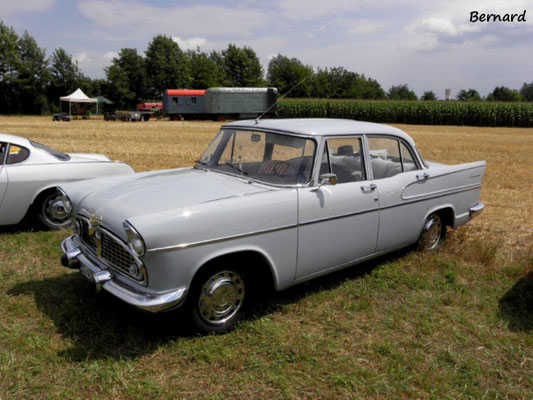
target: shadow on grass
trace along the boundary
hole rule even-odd
[[[499,300],[499,312],[501,317],[509,323],[509,329],[516,332],[533,332],[533,271],[517,281],[513,287]]]
[[[0,226],[0,234],[13,234],[27,232],[37,232],[46,231],[50,230],[37,222],[31,222],[23,220],[21,223],[14,225],[8,225]]]
[[[37,308],[51,319],[60,334],[72,341],[72,346],[68,349],[58,352],[60,356],[76,362],[94,359],[133,359],[152,353],[172,340],[191,340],[197,336],[187,323],[187,319],[182,310],[177,310],[166,313],[152,314],[134,309],[103,291],[97,295],[93,287],[76,271],[59,277],[31,281],[14,286],[7,293],[12,296],[33,294]],[[313,293],[336,288],[347,280],[357,279],[368,273],[381,264],[406,253],[402,252],[386,256],[333,273],[293,287],[281,292],[269,293],[262,299],[255,302],[248,319],[256,319],[277,311]]]

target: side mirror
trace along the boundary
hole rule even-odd
[[[319,186],[330,184],[328,185],[336,185],[337,183],[337,178],[336,174],[331,173],[327,173],[325,174],[321,174],[319,177]]]
[[[336,174],[331,173],[327,173],[325,174],[321,174],[319,177],[319,185],[311,190],[313,191],[317,191],[321,186],[328,185],[332,185],[332,186],[337,184],[337,178]]]

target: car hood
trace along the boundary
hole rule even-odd
[[[98,161],[110,161],[110,159],[106,156],[102,154],[92,153],[69,153],[71,163],[72,162],[77,162]]]
[[[252,184],[241,178],[224,174],[196,169],[189,168],[134,174],[119,178],[109,178],[86,181],[87,188],[97,188],[83,198],[77,206],[77,211],[86,215],[95,214],[103,217],[103,225],[118,233],[122,231],[122,224],[126,219],[130,220],[138,216],[146,217],[150,215],[164,214],[170,210],[189,209],[196,205],[237,196],[242,196],[272,190],[267,186],[256,184]],[[67,193],[69,189],[65,186]]]

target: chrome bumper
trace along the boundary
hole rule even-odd
[[[469,209],[470,218],[473,218],[478,215],[483,211],[485,207],[484,203],[480,202],[477,203]]]
[[[123,301],[133,306],[146,311],[153,312],[159,312],[171,309],[179,306],[183,302],[186,292],[186,288],[180,288],[176,290],[160,294],[154,294],[133,289],[116,278],[115,274],[112,270],[104,269],[97,265],[82,252],[78,243],[74,240],[74,236],[70,236],[61,242],[61,249],[64,254],[62,258],[62,262],[63,266],[73,269],[82,269],[82,274],[93,283],[95,284],[98,290],[103,289]]]

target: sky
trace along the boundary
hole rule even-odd
[[[50,55],[55,48],[63,47],[77,60],[83,73],[93,78],[105,78],[104,69],[122,48],[135,48],[143,55],[152,38],[158,34],[170,35],[183,49],[222,50],[230,43],[253,47],[266,70],[269,59],[278,54],[297,58],[305,64],[321,68],[339,66],[378,80],[386,91],[391,85],[406,84],[419,95],[430,89],[443,99],[445,88],[451,88],[453,97],[460,89],[476,88],[483,96],[502,85],[519,90],[523,82],[533,82],[533,0],[510,0],[504,1],[482,0],[424,0],[170,0],[18,0],[0,2],[0,19],[21,34],[27,30]],[[469,22],[471,12],[498,14],[521,14],[526,10],[526,22]]]

